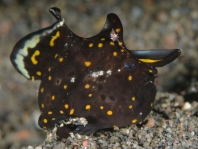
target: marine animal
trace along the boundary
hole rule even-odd
[[[128,50],[123,39],[123,27],[120,20],[116,14],[111,13],[107,15],[107,19],[105,24],[101,31],[95,36],[87,38],[83,38],[76,35],[66,26],[65,21],[61,16],[61,9],[54,7],[49,10],[57,21],[49,27],[40,30],[32,33],[24,37],[15,45],[10,57],[12,63],[18,72],[30,80],[41,80],[38,96],[38,102],[41,113],[38,122],[39,126],[48,130],[52,130],[55,126],[68,121],[72,118],[79,118],[84,117],[88,122],[86,125],[80,124],[75,125],[71,124],[58,127],[57,134],[59,138],[67,138],[70,132],[78,133],[82,135],[89,135],[96,131],[101,129],[115,127],[113,126],[121,127],[142,122],[151,111],[156,93],[156,88],[154,81],[156,77],[157,71],[156,67],[161,67],[171,62],[179,56],[181,52],[178,48],[169,50],[164,49],[142,50]]]

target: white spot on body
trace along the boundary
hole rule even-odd
[[[122,70],[118,69],[118,73],[119,72]]]
[[[95,78],[100,76],[104,75],[104,71],[95,71],[97,72],[93,72],[89,75]]]
[[[75,82],[75,78],[73,76],[70,81],[71,82]]]
[[[142,115],[142,112],[140,112],[140,115]]]
[[[113,74],[112,73],[111,69],[110,71],[109,69],[106,73],[109,75]]]

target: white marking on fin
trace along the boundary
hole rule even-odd
[[[41,33],[38,33],[32,36],[28,39],[24,41],[23,39],[22,42],[24,42],[24,46],[22,48],[18,49],[18,51],[16,55],[16,58],[12,61],[16,64],[16,68],[27,78],[30,79],[30,76],[27,70],[25,69],[24,58],[27,57],[29,51],[27,50],[31,50],[28,48],[32,48],[36,47],[36,45],[40,42],[40,38],[41,36],[45,36],[51,33],[56,29],[59,27],[64,25],[64,19],[61,20],[61,21],[55,24],[50,28],[46,29],[43,29]]]

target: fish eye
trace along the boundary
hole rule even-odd
[[[136,66],[134,62],[130,60],[128,62],[127,60],[124,64],[124,69],[129,72],[134,72],[136,70]]]

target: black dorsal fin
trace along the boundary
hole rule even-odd
[[[112,13],[111,13],[107,15],[107,18],[104,26],[100,32],[95,36],[99,37],[103,37],[108,38],[114,42],[116,42],[120,47],[124,48],[123,45],[124,47],[123,34],[123,27],[121,22],[119,18],[116,14]]]
[[[24,76],[28,79],[34,80],[38,79],[42,79],[41,78],[47,68],[48,64],[56,58],[59,58],[59,53],[67,48],[71,45],[73,41],[77,40],[78,37],[70,30],[68,28],[65,24],[63,19],[61,18],[61,14],[59,9],[54,7],[50,9],[50,11],[57,20],[57,22],[52,25],[51,26],[32,33],[28,35],[23,38],[15,45],[10,57],[13,64],[16,69]]]

